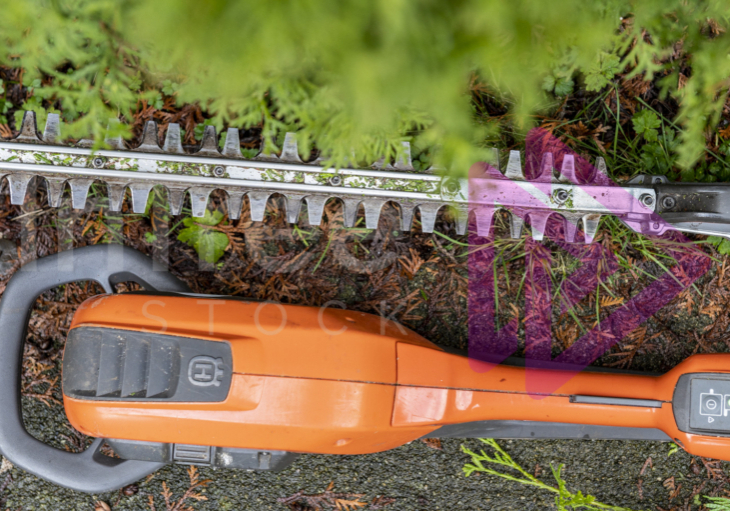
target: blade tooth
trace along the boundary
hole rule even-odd
[[[521,156],[519,151],[512,150],[510,153],[505,175],[508,178],[516,180],[520,180],[524,181],[525,177],[522,169],[521,160]]]
[[[523,228],[524,224],[524,219],[516,214],[515,212],[509,212],[510,231],[510,235],[512,239],[517,239],[521,238]]]
[[[245,192],[234,190],[227,190],[227,203],[228,215],[230,219],[235,220],[240,218],[241,214],[243,199]]]
[[[366,229],[377,229],[382,208],[386,201],[377,199],[368,199],[363,201],[363,204],[365,213]]]
[[[439,209],[445,204],[441,203],[429,203],[418,205],[421,217],[422,231],[424,233],[433,233]]]
[[[530,212],[529,215],[531,226],[532,236],[535,241],[539,241],[543,240],[546,227],[549,218],[551,213],[549,212]]]
[[[20,142],[33,143],[41,143],[41,139],[38,137],[36,119],[36,115],[34,111],[25,111],[22,120],[20,132],[15,140]]]
[[[416,207],[412,203],[401,202],[400,205],[401,226],[401,230],[405,232],[410,232]]]
[[[251,220],[260,222],[264,220],[266,206],[271,193],[269,192],[248,192],[248,195],[250,207]]]
[[[204,217],[207,206],[209,196],[213,189],[205,187],[193,187],[187,190],[189,191],[191,198],[192,217]]]
[[[285,197],[286,199],[287,221],[292,224],[296,224],[298,222],[299,216],[301,209],[302,201],[305,195],[299,194],[288,194]]]
[[[468,224],[468,210],[467,206],[463,205],[454,206],[456,218],[456,231],[458,235],[465,235]]]
[[[47,144],[55,144],[59,143],[61,139],[60,128],[60,119],[59,114],[55,113],[48,113],[46,123],[43,136],[43,142]]]
[[[494,215],[496,211],[495,208],[484,206],[480,206],[475,209],[475,216],[477,228],[477,235],[484,237],[489,237]]]
[[[540,169],[540,174],[535,181],[557,183],[559,182],[555,175],[553,171],[554,165],[554,160],[553,153],[549,152],[543,153]]]
[[[216,157],[220,155],[217,145],[217,136],[215,126],[206,126],[204,130],[203,136],[200,147],[195,153],[197,156],[212,156]]]
[[[403,156],[399,157],[396,162],[394,167],[398,170],[414,170],[412,163],[410,142],[406,141],[402,142],[403,150]]]
[[[69,184],[71,189],[72,205],[72,209],[84,209],[89,189],[94,180],[90,179],[84,179],[78,178],[69,180]]]
[[[344,226],[349,228],[354,227],[357,219],[357,216],[361,199],[357,198],[342,198],[343,206]]]
[[[168,200],[171,215],[176,216],[181,214],[182,208],[184,202],[184,198],[187,188],[183,186],[176,186],[167,186]]]
[[[131,190],[132,206],[133,212],[137,214],[144,214],[146,210],[149,195],[154,185],[150,183],[133,183],[129,185],[130,192]]]
[[[501,169],[500,154],[498,148],[492,148],[493,159],[493,163],[492,166],[499,170]]]
[[[8,182],[11,200],[11,205],[22,205],[24,202],[27,188],[32,176],[28,174],[20,174],[12,173],[7,175]]]
[[[59,177],[45,177],[47,194],[48,196],[48,203],[50,207],[55,208],[61,207],[60,206],[65,183],[67,178]]]
[[[105,143],[115,150],[124,150],[125,148],[123,139],[120,135],[112,138],[110,137],[105,138]],[[111,126],[115,124],[119,124],[119,120],[115,118],[110,118],[107,128],[107,131],[111,130]]]
[[[179,123],[170,123],[167,128],[163,149],[163,152],[175,154],[185,154],[182,144],[180,128]]]
[[[371,165],[372,168],[380,170],[394,170],[394,168],[390,163],[386,163],[385,157],[382,157],[379,159]]]
[[[226,138],[224,143],[224,147],[222,152],[223,156],[230,158],[241,158],[242,156],[240,145],[240,136],[238,128],[228,128],[226,134]]]
[[[127,185],[123,182],[111,182],[107,181],[107,192],[109,200],[109,207],[110,211],[117,212],[121,211],[122,207],[122,203],[124,198],[124,193]]]
[[[147,121],[143,132],[141,144],[135,149],[138,151],[153,153],[161,153],[163,152],[159,145],[158,136],[158,129],[156,121]]]
[[[559,181],[563,183],[569,183],[578,184],[577,178],[575,172],[575,163],[574,156],[570,154],[564,155],[560,173]]]
[[[592,242],[594,239],[598,230],[601,214],[587,214],[582,217],[584,232],[585,243],[587,244]]]
[[[607,171],[607,167],[605,161],[603,157],[598,157],[596,160],[596,164],[593,170],[593,174],[590,180],[592,184],[607,186],[610,186],[614,184],[608,177]]]
[[[564,231],[565,241],[573,244],[576,240],[577,230],[582,218],[582,214],[563,213],[564,221]]]
[[[75,146],[77,147],[84,148],[89,148],[93,147],[94,143],[94,139],[81,139],[76,142]]]
[[[320,225],[322,219],[324,208],[329,197],[329,196],[310,195],[305,198],[308,210],[308,221],[311,226],[316,226]]]
[[[287,132],[284,141],[281,155],[279,160],[294,163],[303,163],[298,153],[298,146],[296,138],[296,134],[291,132]]]

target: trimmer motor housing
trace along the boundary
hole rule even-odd
[[[331,307],[307,307],[192,294],[183,283],[138,252],[122,247],[95,246],[74,250],[71,270],[64,253],[35,261],[33,268],[14,274],[0,300],[0,349],[5,354],[0,360],[0,405],[0,452],[19,467],[62,486],[93,493],[113,490],[136,481],[168,463],[190,463],[218,467],[272,470],[285,468],[299,453],[362,454],[388,450],[423,437],[566,438],[624,439],[673,441],[693,455],[730,460],[730,354],[694,355],[662,376],[560,366],[550,367],[469,359],[463,354],[443,349],[387,318]],[[64,408],[73,427],[96,439],[83,454],[57,450],[33,438],[24,428],[20,400],[20,372],[28,314],[36,298],[45,290],[77,280],[96,280],[107,292],[83,302],[75,314],[67,340],[63,363]],[[142,293],[114,294],[115,283],[134,280],[146,290]],[[105,442],[117,456],[102,454]],[[542,382],[549,391],[536,390],[534,381]]]

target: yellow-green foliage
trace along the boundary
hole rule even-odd
[[[628,66],[637,73],[664,75],[665,92],[681,100],[680,124],[684,127],[678,151],[681,165],[691,165],[704,147],[703,130],[717,121],[730,75],[728,34],[710,28],[727,24],[730,5],[725,1],[643,0],[634,2],[614,0],[455,0],[204,0],[2,0],[0,59],[6,64],[25,67],[24,84],[30,85],[42,75],[54,77],[53,84],[34,88],[35,97],[60,100],[66,120],[75,124],[66,133],[102,136],[110,116],[126,116],[141,94],[153,102],[174,93],[180,102],[200,101],[213,115],[212,124],[244,127],[261,124],[271,150],[280,131],[297,127],[301,145],[316,144],[337,163],[345,163],[355,149],[357,159],[364,162],[397,150],[399,140],[418,137],[418,145],[439,147],[439,164],[463,173],[474,160],[488,158],[482,144],[489,129],[497,124],[475,115],[469,101],[469,83],[475,75],[496,96],[511,105],[511,124],[520,132],[532,126],[530,115],[550,107],[556,96],[570,93],[579,86],[594,92],[612,85],[613,75]],[[678,68],[669,57],[680,40],[691,57],[692,73],[682,90],[677,88]],[[42,114],[49,102],[30,104]]]

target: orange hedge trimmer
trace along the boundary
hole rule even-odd
[[[118,246],[94,246],[63,253],[38,260],[12,277],[0,302],[0,329],[3,333],[0,366],[0,452],[16,465],[54,483],[78,490],[97,493],[122,487],[171,462],[219,467],[280,470],[288,465],[298,453],[359,454],[383,451],[423,437],[671,439],[692,454],[730,460],[730,355],[695,355],[661,377],[600,371],[578,373],[555,393],[536,399],[526,389],[524,367],[504,365],[478,367],[463,355],[447,352],[411,331],[376,316],[353,311],[253,302],[234,298],[191,294],[183,283],[165,271],[155,271],[151,260],[137,251]],[[58,450],[33,438],[24,430],[20,402],[20,370],[27,319],[35,298],[47,289],[76,280],[97,280],[108,293],[85,301],[74,316],[63,361],[64,408],[74,428],[98,439],[80,455]],[[141,293],[113,294],[114,283],[135,280],[148,291]],[[100,450],[106,441],[119,458],[107,457]],[[560,376],[559,370],[543,369],[545,378]]]

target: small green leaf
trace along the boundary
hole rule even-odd
[[[152,106],[156,109],[162,109],[164,105],[164,101],[162,95],[163,94],[158,93],[152,102]]]
[[[223,218],[223,214],[219,211],[212,211],[206,210],[205,216],[201,218],[188,217],[183,220],[183,224],[186,228],[181,229],[177,237],[178,240],[185,243],[195,249],[200,258],[209,263],[216,263],[223,255],[229,244],[228,236],[226,234],[211,228],[219,224]]]
[[[549,92],[553,92],[555,88],[556,80],[554,76],[552,75],[546,75],[543,81],[542,87],[545,91]]]
[[[679,450],[679,446],[676,444],[672,442],[669,444],[670,448],[669,451],[667,455],[668,457],[674,454]]]
[[[585,77],[586,91],[598,91],[607,85],[621,69],[620,62],[620,58],[616,55],[609,53],[601,52],[596,62],[589,69]]]
[[[203,123],[197,124],[194,129],[194,135],[197,140],[201,140],[203,136],[206,126],[208,126],[213,125],[213,121],[210,119],[205,119]]]
[[[708,242],[714,245],[719,253],[723,255],[727,255],[730,254],[730,241],[726,238],[718,236],[709,236],[707,239]]]
[[[658,134],[657,128],[661,127],[661,122],[653,111],[646,109],[638,112],[633,116],[632,121],[634,129],[637,135],[643,136],[646,141],[651,142],[657,142]]]
[[[163,85],[162,90],[163,94],[170,96],[174,95],[179,89],[180,85],[170,80],[164,80],[162,84]]]

